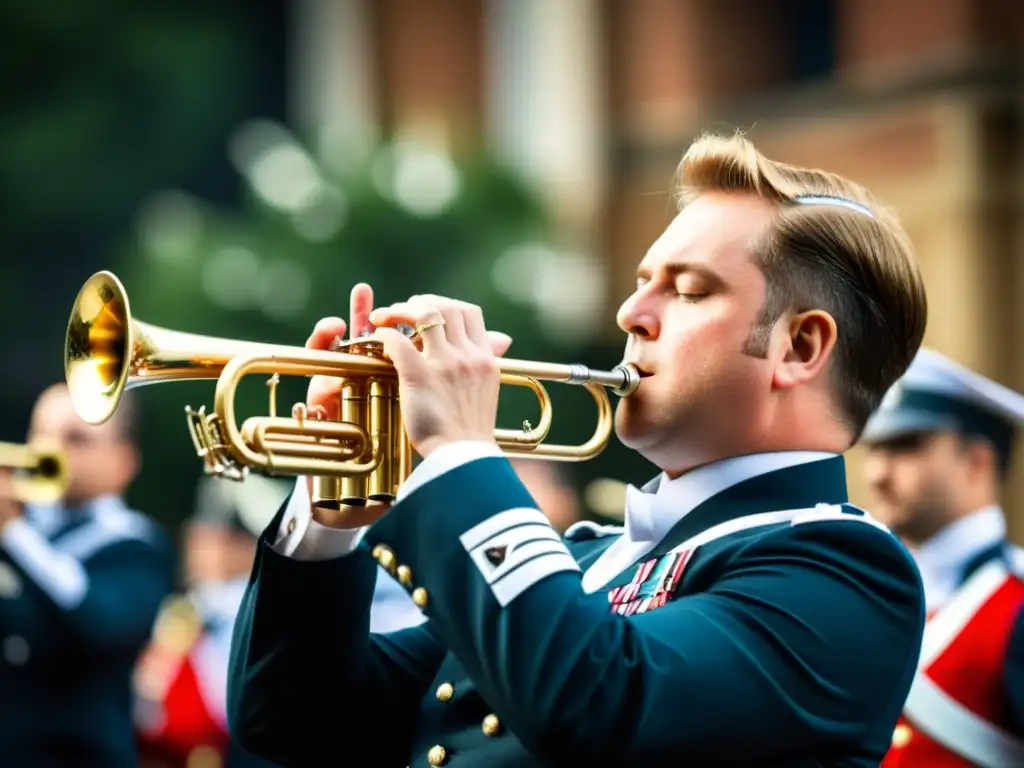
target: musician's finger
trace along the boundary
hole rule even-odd
[[[347,327],[345,321],[339,317],[327,317],[318,321],[306,342],[305,347],[312,349],[329,349],[336,338],[344,338]]]
[[[350,317],[349,330],[352,338],[356,338],[373,329],[370,323],[369,317],[373,309],[374,294],[371,286],[365,283],[359,283],[352,288],[350,299]]]
[[[493,354],[497,357],[501,357],[505,355],[512,344],[512,338],[506,334],[495,331],[486,331],[486,336]]]
[[[423,351],[427,353],[440,351],[446,343],[444,315],[436,308],[423,303],[402,302],[386,307],[375,309],[371,315],[371,322],[378,328],[396,328],[400,325],[412,326],[422,345]],[[392,344],[398,343],[391,340]]]

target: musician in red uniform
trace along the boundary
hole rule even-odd
[[[873,511],[913,552],[924,583],[928,617],[917,673],[883,768],[1024,767],[1024,567],[1024,551],[1009,541],[999,493],[1008,471],[1017,428],[1024,419],[1024,397],[932,351],[923,349],[866,427],[862,441],[869,449],[864,472],[875,497]]]
[[[135,674],[136,724],[142,757],[141,768],[273,768],[271,763],[244,752],[228,735],[226,721],[226,695],[227,669],[233,624],[248,577],[259,533],[288,493],[288,487],[254,474],[241,483],[205,478],[200,485],[195,513],[185,528],[184,555],[184,579],[187,591],[168,600],[157,618],[150,645],[141,658]],[[253,519],[262,509],[263,517]]]

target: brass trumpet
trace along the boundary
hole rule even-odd
[[[15,496],[21,503],[52,503],[61,499],[67,487],[68,480],[66,460],[61,451],[38,445],[10,443],[2,442],[0,446],[0,467],[14,470],[13,483]]]
[[[315,476],[314,502],[326,506],[391,500],[412,469],[412,448],[402,426],[396,371],[376,340],[360,339],[339,342],[332,351],[240,341],[176,332],[140,322],[132,318],[127,293],[115,275],[102,270],[85,282],[74,303],[67,330],[65,348],[65,374],[74,408],[84,421],[97,425],[110,418],[126,388],[173,380],[216,379],[213,413],[186,407],[186,417],[192,440],[208,474],[239,480],[252,468],[269,475],[306,475]],[[540,402],[541,414],[537,427],[525,421],[521,430],[497,429],[494,437],[505,454],[565,461],[583,461],[600,454],[612,432],[612,410],[606,388],[626,397],[639,385],[639,373],[626,363],[608,371],[597,371],[578,364],[557,364],[501,359],[502,383],[531,389]],[[553,415],[549,396],[541,380],[584,386],[597,405],[597,427],[588,441],[577,445],[545,445]],[[287,417],[277,415],[276,388],[280,376],[313,376],[318,375],[340,378],[340,421],[327,421],[298,402]],[[249,374],[269,374],[269,415],[249,418],[239,426],[235,416],[235,392],[241,380]]]

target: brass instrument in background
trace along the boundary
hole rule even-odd
[[[213,413],[186,407],[187,424],[195,446],[208,474],[241,480],[250,468],[269,474],[314,476],[314,503],[330,507],[391,500],[412,469],[412,448],[402,426],[396,371],[377,341],[370,339],[339,341],[331,351],[231,340],[171,331],[133,320],[126,291],[115,275],[104,271],[93,275],[82,287],[72,309],[65,343],[65,373],[74,408],[85,421],[96,425],[111,417],[125,388],[174,380],[216,379]],[[612,432],[612,410],[606,388],[623,397],[634,392],[640,376],[632,366],[620,365],[609,371],[595,371],[578,364],[554,364],[501,359],[502,383],[531,389],[541,406],[540,422],[535,428],[525,421],[522,430],[496,429],[494,438],[506,454],[566,461],[583,461],[600,454]],[[545,445],[552,420],[552,405],[542,380],[580,385],[590,393],[598,408],[597,426],[591,438],[579,445]],[[313,376],[319,375],[341,378],[340,421],[322,420],[298,402],[287,416],[277,416],[276,387],[280,376]],[[235,423],[235,392],[241,380],[249,374],[268,374],[270,394],[269,414]]]
[[[68,480],[66,459],[60,450],[39,445],[1,442],[0,447],[0,468],[13,469],[14,495],[21,503],[52,503],[60,500],[66,491]]]

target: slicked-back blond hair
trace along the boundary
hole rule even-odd
[[[693,143],[683,157],[676,175],[677,197],[681,208],[703,192],[715,191],[753,194],[776,205],[777,215],[751,246],[751,254],[764,272],[767,285],[765,305],[760,322],[751,332],[746,352],[763,357],[772,327],[787,309],[799,312],[821,308],[836,320],[838,336],[830,374],[839,407],[856,437],[889,388],[904,374],[922,343],[927,319],[926,292],[912,246],[895,213],[879,204],[863,186],[829,172],[780,163],[763,156],[748,139],[738,134],[731,136],[704,135]],[[806,198],[826,198],[816,202],[802,201]]]

